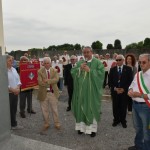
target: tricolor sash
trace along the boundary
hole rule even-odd
[[[147,87],[146,86],[142,75],[142,71],[141,71],[137,73],[137,82],[139,90],[141,94],[149,94],[150,93]],[[144,99],[147,105],[150,107],[150,101],[148,99]]]

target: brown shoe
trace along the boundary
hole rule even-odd
[[[57,124],[59,125],[55,125],[55,127],[58,131],[59,130],[61,129],[61,125]]]
[[[51,125],[46,124],[48,125],[44,125],[41,130],[42,131],[47,131],[50,126]]]

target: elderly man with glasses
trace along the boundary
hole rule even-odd
[[[110,69],[109,78],[109,85],[111,88],[112,103],[113,107],[113,114],[114,118],[112,126],[115,127],[120,123],[121,123],[123,128],[127,128],[126,119],[127,101],[127,97],[128,87],[129,87],[131,83],[133,78],[132,71],[131,67],[124,65],[124,61],[125,59],[123,55],[117,55],[116,60],[117,66],[114,67]]]

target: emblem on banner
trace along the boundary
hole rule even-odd
[[[59,66],[55,66],[55,69],[57,69],[57,72],[60,73],[60,69]]]
[[[31,72],[28,77],[32,80],[34,78],[34,74]]]

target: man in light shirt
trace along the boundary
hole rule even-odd
[[[8,55],[7,54],[6,59],[8,71],[8,82],[9,96],[10,108],[11,124],[11,129],[13,130],[18,129],[22,129],[22,126],[17,126],[16,115],[17,109],[18,99],[18,95],[20,91],[20,84],[21,86],[20,78],[15,68],[12,67],[13,59],[12,61],[12,56]]]
[[[149,150],[150,148],[150,54],[143,54],[139,56],[139,63],[142,71],[136,74],[129,88],[128,94],[133,100],[133,121],[136,132],[135,141],[134,140],[135,146],[129,147],[128,150]]]

